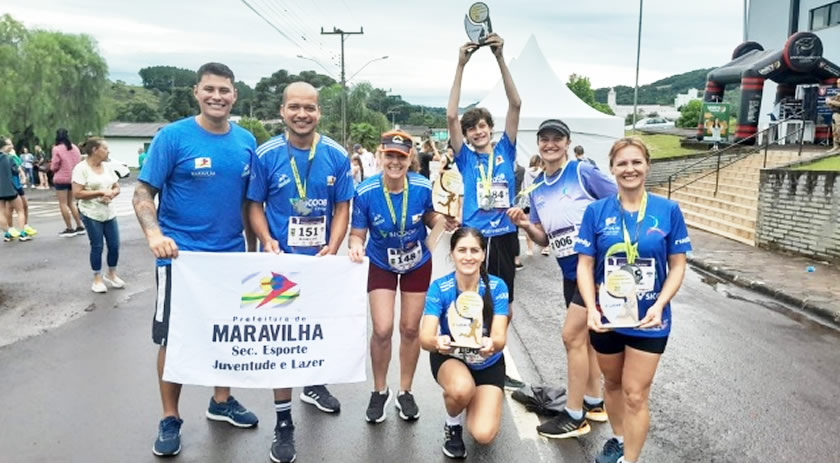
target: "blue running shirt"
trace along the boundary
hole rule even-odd
[[[612,179],[587,162],[582,163],[577,160],[570,160],[559,172],[546,178],[545,173],[540,173],[534,181],[534,185],[544,182],[529,194],[530,204],[530,221],[535,224],[541,224],[547,234],[574,227],[579,230],[586,207],[595,200],[616,195],[617,191],[616,186]],[[562,270],[563,278],[575,280],[577,268],[577,253],[556,259]]]
[[[439,334],[444,335],[450,335],[446,312],[453,306],[459,294],[455,277],[455,271],[432,282],[426,296],[424,315],[431,315],[439,318]],[[494,302],[494,315],[500,315],[509,316],[508,299],[508,289],[504,280],[489,274],[490,291]],[[475,370],[481,370],[493,365],[501,358],[503,352],[498,352],[475,363],[466,362],[469,368]],[[483,297],[486,287],[481,279],[479,285],[479,295]],[[490,326],[483,326],[483,336],[489,336]]]
[[[646,216],[639,227],[638,253],[640,258],[655,258],[655,271],[656,275],[653,291],[638,296],[639,319],[644,318],[648,308],[653,305],[658,297],[667,275],[668,257],[674,254],[684,254],[691,250],[690,241],[682,213],[677,203],[659,196],[648,194]],[[594,276],[596,287],[604,282],[605,260],[607,250],[614,244],[624,242],[621,216],[622,210],[616,195],[596,201],[589,205],[584,214],[575,248],[576,252],[595,257],[595,272]],[[661,327],[645,329],[631,328],[619,328],[614,331],[630,336],[645,337],[664,337],[670,333],[671,325],[670,303],[664,307]],[[625,221],[631,239],[635,236],[638,212],[625,213]],[[623,252],[615,255],[623,256]]]
[[[301,254],[314,255],[320,251],[320,246],[300,247],[293,247],[288,244],[288,224],[291,217],[300,215],[293,207],[293,202],[299,198],[297,187],[291,167],[289,153],[294,157],[302,183],[306,183],[306,202],[311,211],[307,216],[311,217],[326,216],[326,244],[330,239],[330,230],[335,204],[353,199],[354,192],[353,176],[345,150],[336,142],[328,137],[321,135],[316,146],[315,156],[309,166],[309,148],[299,149],[286,142],[286,136],[282,134],[269,140],[258,148],[251,171],[251,178],[247,194],[248,200],[265,204],[265,210],[271,236],[279,242],[280,247],[284,252]]]
[[[382,173],[365,179],[357,188],[353,206],[352,229],[368,229],[369,237],[366,247],[366,254],[374,265],[384,270],[399,273],[407,273],[423,265],[432,257],[425,242],[427,233],[423,218],[426,212],[435,212],[432,200],[432,186],[429,180],[417,173],[408,172],[408,205],[405,223],[405,234],[401,239],[400,230],[402,219],[403,193],[389,193],[397,223],[394,223],[384,195]],[[389,263],[389,249],[404,249],[419,242],[421,255],[410,268],[396,268]]]
[[[231,122],[227,134],[212,134],[198,124],[195,117],[189,117],[168,125],[156,134],[149,149],[146,162],[138,179],[160,191],[158,219],[162,233],[174,240],[180,250],[215,252],[245,252],[241,209],[249,179],[251,159],[255,154],[256,142],[253,134]],[[158,265],[169,264],[169,259],[158,259]]]
[[[489,155],[485,154],[479,154],[464,143],[455,159],[456,164],[463,178],[464,190],[463,225],[478,228],[485,237],[491,237],[513,232],[517,230],[506,214],[506,209],[496,208],[487,211],[480,209],[478,204],[477,189],[481,181],[480,165],[487,176]],[[516,149],[505,132],[494,148],[494,155],[493,183],[507,183],[508,193],[508,201],[512,204],[515,194],[515,177]]]

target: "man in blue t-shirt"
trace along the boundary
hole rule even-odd
[[[172,456],[181,452],[180,431],[182,423],[178,409],[181,385],[164,381],[161,376],[164,370],[170,311],[181,309],[171,307],[171,259],[177,258],[179,250],[214,252],[241,252],[246,250],[246,240],[243,236],[244,199],[250,172],[250,164],[256,148],[255,138],[246,130],[227,121],[236,99],[233,72],[223,63],[207,63],[198,70],[194,95],[200,107],[200,114],[172,123],[160,131],[153,140],[133,198],[135,212],[157,262],[156,280],[158,293],[153,324],[153,339],[160,347],[158,358],[158,371],[163,413],[153,451],[156,456]],[[257,424],[257,417],[236,401],[227,387],[216,387],[206,415],[209,419],[228,422],[236,427],[251,427]],[[253,251],[254,239],[249,236],[249,249]],[[159,193],[159,207],[155,207],[155,198]]]
[[[305,82],[296,82],[288,85],[284,91],[281,115],[287,127],[286,133],[271,139],[258,148],[251,170],[251,179],[247,195],[249,202],[249,220],[265,252],[283,252],[320,256],[336,254],[346,234],[349,220],[349,203],[354,195],[353,177],[346,151],[335,141],[316,132],[321,115],[317,89]],[[292,462],[296,455],[294,445],[294,428],[291,415],[291,388],[274,389],[277,423],[270,455],[273,462]],[[337,413],[340,409],[340,402],[322,385],[305,387],[299,398],[327,413]]]
[[[517,229],[506,214],[514,199],[515,191],[516,140],[520,114],[521,100],[503,56],[504,40],[495,33],[488,36],[484,43],[489,46],[498,64],[508,101],[508,109],[505,120],[505,131],[495,147],[491,144],[493,131],[493,117],[486,108],[474,108],[465,112],[459,122],[458,109],[464,68],[471,56],[479,47],[478,43],[469,42],[460,48],[459,58],[447,108],[447,123],[450,136],[450,144],[454,151],[456,164],[463,178],[464,189],[463,210],[463,224],[480,230],[483,235],[488,238],[487,272],[503,279],[508,287],[510,304],[514,299],[515,256],[518,252],[518,236]],[[506,387],[513,390],[522,387],[524,383],[506,377]]]

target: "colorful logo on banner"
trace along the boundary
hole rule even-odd
[[[271,276],[266,276],[259,278],[257,287],[251,289],[246,293],[241,296],[241,302],[240,306],[243,308],[256,304],[256,309],[266,306],[273,308],[290,304],[300,295],[300,289],[297,283],[292,281],[283,275],[271,271]],[[243,286],[253,284],[253,280],[260,275],[255,273],[244,278],[242,282]]]

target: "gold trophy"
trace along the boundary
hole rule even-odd
[[[489,8],[484,2],[476,2],[470,6],[467,15],[465,15],[464,22],[466,32],[471,41],[480,45],[483,45],[487,37],[493,32],[489,14]]]
[[[469,349],[479,349],[482,347],[483,329],[483,298],[476,292],[468,291],[460,294],[454,303],[450,305],[447,311],[447,318],[449,330],[452,339],[451,346]]]
[[[440,175],[439,181],[435,183],[433,190],[433,203],[436,212],[452,217],[457,217],[459,213],[459,197],[463,195],[463,191],[464,187],[462,178],[458,172],[454,170],[447,170]]]

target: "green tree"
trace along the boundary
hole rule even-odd
[[[199,113],[199,107],[191,88],[182,87],[173,89],[173,91],[166,99],[162,110],[164,118],[169,121],[174,121]]]
[[[163,119],[159,111],[157,106],[144,101],[133,101],[117,106],[115,115],[113,120],[128,122],[157,122]]]
[[[270,134],[259,120],[253,118],[243,117],[237,124],[249,131],[255,136],[258,145],[262,144],[271,138]]]
[[[140,69],[139,74],[142,80],[144,87],[148,89],[155,89],[165,92],[171,92],[174,88],[181,87],[192,87],[197,83],[196,72],[192,70],[170,66],[151,66]]]
[[[304,81],[310,83],[316,88],[321,89],[335,84],[335,80],[328,76],[319,74],[314,71],[303,71],[299,75],[291,74],[288,71],[281,69],[272,74],[271,76],[260,80],[255,87],[255,93],[254,97],[255,101],[253,115],[262,120],[278,118],[280,113],[280,107],[282,103],[282,94],[288,84],[297,81]]]
[[[105,119],[105,108],[102,97],[107,81],[107,64],[98,51],[96,42],[88,35],[74,35],[36,29],[28,31],[8,14],[0,17],[0,57],[6,65],[0,67],[0,96],[3,105],[0,118],[0,127],[11,133],[16,142],[31,145],[35,143],[49,144],[57,127],[67,128],[71,135],[80,140],[88,133],[100,133]]]
[[[232,109],[232,113],[245,116],[250,116],[253,105],[255,101],[255,90],[242,81],[237,81],[234,85],[237,92],[237,100]]]
[[[700,120],[703,103],[699,100],[693,100],[682,107],[680,113],[681,113],[680,118],[676,121],[675,126],[683,128],[696,128]]]
[[[584,102],[595,109],[606,114],[613,115],[615,114],[608,105],[596,101],[595,97],[595,93],[591,86],[591,83],[588,77],[571,74],[567,83],[567,87]]]
[[[632,125],[634,121],[633,118],[633,114],[632,112],[626,115],[625,118],[625,125]],[[636,119],[635,119],[637,122],[642,119],[646,117],[644,112],[642,110],[638,110],[636,115]]]
[[[379,130],[371,124],[364,122],[350,124],[350,137],[353,142],[361,144],[369,151],[374,151],[376,146],[380,143],[381,134]]]

